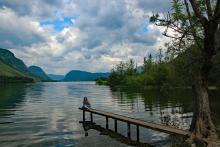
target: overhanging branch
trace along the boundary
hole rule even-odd
[[[206,25],[207,19],[203,16],[201,11],[199,7],[199,5],[197,1],[198,0],[189,0],[190,2],[195,15],[196,15],[196,16],[200,21],[204,28]]]
[[[212,13],[212,9],[210,0],[205,0],[207,9],[207,12],[209,20],[212,18],[213,14]]]
[[[192,33],[195,41],[197,45],[201,48],[202,47],[200,43],[200,41],[198,41],[197,36],[196,30],[192,22],[192,17],[190,12],[189,7],[187,0],[184,0],[184,5],[185,3],[186,10],[188,17],[189,22],[191,27],[192,27]]]

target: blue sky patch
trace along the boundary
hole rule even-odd
[[[78,20],[79,16],[74,16],[76,17],[64,17],[63,19],[49,20],[41,20],[40,23],[42,26],[45,25],[53,25],[55,30],[57,31],[61,31],[62,30],[66,27],[71,26],[69,25],[74,25],[74,24],[77,18]]]
[[[147,27],[144,27],[143,30],[144,33],[149,31]]]

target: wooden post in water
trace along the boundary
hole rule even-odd
[[[83,122],[85,122],[85,110],[83,110]]]
[[[91,123],[93,123],[93,113],[91,111],[90,114]]]
[[[130,123],[128,121],[127,123],[127,137],[130,138],[131,138]]]
[[[137,131],[136,129],[137,135],[137,142],[139,142],[139,125],[136,125],[137,129],[136,127]]]
[[[106,129],[110,128],[109,127],[108,121],[108,117],[106,115]]]
[[[117,120],[116,119],[114,120],[115,124],[115,131],[117,134]]]

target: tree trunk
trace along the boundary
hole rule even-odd
[[[192,88],[193,88],[194,95],[195,99],[194,104],[195,108],[192,122],[190,128],[190,130],[196,138],[211,139],[217,139],[217,136],[214,124],[213,123],[211,118],[211,114],[209,101],[208,88],[208,77],[209,73],[212,68],[212,58],[215,54],[215,34],[217,27],[216,23],[211,22],[207,22],[207,24],[204,31],[205,35],[203,44],[204,42],[204,47],[201,51],[202,59],[200,63],[201,67],[200,69],[194,77],[195,82]]]
[[[195,82],[192,88],[194,93],[195,101],[194,100],[195,105],[194,109],[194,113],[192,121],[190,128],[190,132],[191,131],[193,135],[191,136],[194,138],[201,139],[205,139],[210,141],[210,139],[212,140],[216,140],[217,138],[215,127],[213,123],[211,118],[211,114],[209,102],[208,87],[207,80],[203,78],[201,74],[197,74],[199,75],[195,78]],[[215,145],[210,145],[213,146]]]

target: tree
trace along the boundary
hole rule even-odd
[[[131,76],[135,74],[135,69],[136,71],[135,67],[135,63],[133,59],[130,59],[129,62],[125,63],[127,64],[127,70],[126,68],[127,72],[126,70],[128,76],[129,74]]]
[[[216,131],[211,118],[211,113],[209,104],[208,85],[208,77],[212,68],[213,64],[213,57],[220,51],[220,47],[217,42],[216,32],[220,27],[220,0],[173,0],[172,5],[172,10],[162,17],[158,14],[153,15],[150,20],[156,24],[156,25],[166,27],[164,34],[166,36],[172,38],[172,43],[170,43],[169,51],[173,54],[177,55],[187,50],[186,49],[195,44],[199,52],[195,57],[192,63],[196,65],[197,69],[194,73],[193,79],[192,88],[195,94],[195,107],[193,119],[189,130],[193,133],[192,137],[200,138],[213,139],[217,139]]]
[[[151,71],[152,69],[153,62],[152,61],[152,55],[150,54],[149,53],[148,58],[147,60],[145,56],[144,61],[144,72],[147,73]]]
[[[162,63],[163,57],[162,52],[162,48],[160,48],[159,51],[158,58],[158,62],[161,63]]]

